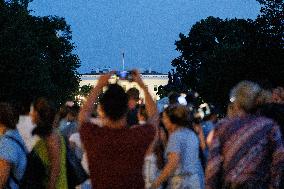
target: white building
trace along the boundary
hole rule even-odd
[[[143,72],[145,73],[141,73],[141,76],[143,81],[148,88],[148,89],[154,100],[159,100],[159,96],[155,94],[158,92],[158,87],[162,85],[163,86],[168,84],[168,74],[163,74],[155,72]],[[95,86],[101,74],[97,72],[93,72],[89,74],[82,74],[80,78],[81,78],[80,87],[84,85],[90,85]],[[138,89],[140,92],[140,97],[144,99],[144,95],[143,93],[136,82],[130,82],[126,80],[118,80],[118,84],[120,84],[126,91],[130,88],[134,87]],[[113,76],[110,82],[112,82],[112,83],[116,81],[116,76]]]

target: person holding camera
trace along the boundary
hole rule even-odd
[[[145,101],[147,113],[149,116],[148,123],[142,127],[135,127],[127,128],[127,121],[126,117],[128,109],[128,97],[122,87],[117,84],[109,84],[108,80],[112,77],[113,72],[101,76],[95,88],[93,89],[86,102],[83,106],[79,114],[79,120],[81,139],[86,150],[92,187],[96,189],[105,189],[110,188],[115,189],[122,188],[126,189],[139,188],[144,188],[144,181],[142,175],[142,169],[144,161],[144,156],[148,148],[153,140],[156,133],[156,127],[158,124],[158,115],[156,106],[152,98],[142,80],[138,71],[134,70],[131,74],[134,82],[136,82],[145,93]],[[102,128],[90,122],[91,114],[93,110],[94,104],[105,86],[107,89],[100,97],[99,101],[102,111],[101,122],[102,120]]]

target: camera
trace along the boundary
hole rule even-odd
[[[118,77],[120,78],[118,79],[124,80],[133,81],[132,72],[133,71],[118,71],[114,74]]]

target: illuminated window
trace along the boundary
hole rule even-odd
[[[154,85],[154,91],[157,91],[158,90],[157,85]]]

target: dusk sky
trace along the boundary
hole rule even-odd
[[[76,46],[75,52],[79,57],[81,61],[81,67],[77,70],[81,73],[90,72],[92,69],[101,68],[105,66],[118,70],[122,70],[122,52],[125,51],[125,65],[126,69],[134,69],[132,68],[145,69],[150,68],[153,70],[166,73],[171,69],[171,60],[180,55],[175,49],[174,43],[178,38],[179,33],[188,34],[189,30],[194,23],[209,16],[224,18],[248,18],[255,19],[259,12],[260,7],[256,0],[34,0],[30,5],[29,9],[33,10],[32,14],[41,16],[54,15],[64,17],[71,26],[73,37],[73,41]]]

